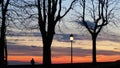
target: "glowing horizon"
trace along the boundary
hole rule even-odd
[[[8,41],[8,61],[14,61],[25,62],[30,63],[30,61],[33,57],[34,59],[37,63],[43,64],[42,63],[42,39],[38,37],[32,37],[26,36],[16,37],[12,36],[14,37],[7,37]],[[119,60],[120,55],[119,51],[120,53],[119,41],[117,42],[118,41],[104,40],[101,40],[97,41],[97,62],[113,62]],[[75,63],[79,63],[92,62],[92,42],[91,40],[83,39],[81,40],[74,40],[73,47],[73,62]],[[51,49],[52,51],[51,50],[52,57],[51,59],[53,64],[60,63],[71,63],[70,58],[71,60],[70,51],[70,42],[59,41],[55,39],[54,38]],[[61,35],[60,37],[62,37]]]
[[[15,61],[26,62],[30,63],[30,61],[33,57],[35,61],[37,64],[42,64],[43,63],[42,60],[42,56],[38,57],[39,56],[9,56],[8,59],[10,61]],[[97,55],[97,62],[114,62],[120,60],[119,56],[120,58],[120,55],[107,56],[101,55]],[[71,56],[60,56],[58,57],[52,57],[51,62],[52,60],[52,64],[56,64],[65,63],[71,63]],[[73,56],[73,63],[81,63],[92,62],[92,56],[87,56],[83,57],[79,56]]]

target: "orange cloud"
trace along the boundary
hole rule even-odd
[[[119,60],[120,60],[120,55],[114,55],[110,56],[102,55],[97,55],[97,62],[113,62]],[[92,62],[92,56],[74,56],[73,59],[74,64],[75,63],[79,63]],[[52,63],[71,63],[71,57],[69,56],[61,56],[59,57],[53,57],[52,59]]]
[[[120,60],[120,55],[114,55],[108,56],[102,55],[98,55],[97,57],[97,61],[100,62],[113,62],[119,60]]]
[[[71,63],[71,57],[69,56],[61,56],[59,57],[53,57],[52,59],[52,63]],[[80,63],[87,62],[91,62],[91,56],[79,57],[81,56],[74,56],[73,59],[73,63],[79,63],[82,62]]]
[[[43,64],[42,63],[42,57],[40,56],[41,57],[37,56],[9,56],[8,58],[10,62],[10,60],[15,61],[28,62],[30,62],[31,59],[34,58],[35,62]],[[97,62],[109,62],[116,61],[120,59],[120,55],[104,56],[106,55],[97,55]],[[59,56],[55,57],[52,57],[52,62],[53,64],[60,63],[71,63],[71,57],[69,56]],[[75,63],[79,63],[92,62],[92,56],[73,56],[73,62]]]
[[[41,57],[35,56],[8,56],[8,60],[11,61],[17,61],[26,62],[30,62],[31,59],[34,58],[35,62],[40,63],[42,63],[42,57],[40,56]]]

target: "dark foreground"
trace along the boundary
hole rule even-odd
[[[120,68],[120,62],[102,62],[100,63],[96,63],[98,64],[94,65],[91,63],[82,63],[68,64],[53,64],[47,68]],[[9,65],[8,68],[44,68],[43,65],[36,65],[33,67],[30,65]]]

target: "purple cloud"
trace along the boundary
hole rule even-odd
[[[42,47],[30,46],[21,46],[13,45],[9,45],[8,48],[8,54],[12,56],[22,56],[20,55],[25,56],[42,56],[43,50],[42,52]],[[62,48],[64,47],[52,47],[51,51],[52,49],[52,56],[69,56],[71,53],[71,48],[69,47],[64,48],[66,47]],[[92,50],[90,49],[74,48],[73,49],[73,55],[76,56],[87,56],[92,55]],[[97,50],[97,55],[120,55],[120,53],[119,52],[104,50]]]

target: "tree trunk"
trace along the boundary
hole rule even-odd
[[[45,44],[44,46],[43,44],[43,62],[44,66],[49,66],[51,63],[51,48],[49,44]],[[46,43],[47,43],[47,42],[46,41]]]
[[[4,65],[4,42],[2,38],[0,38],[0,68],[5,68]]]
[[[0,68],[5,68],[6,67],[4,61],[4,52],[5,40],[5,35],[4,30],[1,30],[1,34],[0,43]],[[5,28],[4,26],[3,28]],[[3,32],[2,33],[2,31],[3,31]]]
[[[49,33],[47,36],[47,37],[42,36],[44,37],[43,40],[43,64],[46,68],[49,67],[50,67],[51,63],[51,46],[54,34],[53,33]]]
[[[5,43],[4,52],[5,56],[4,57],[4,61],[6,68],[7,68],[8,62],[8,56],[7,45],[7,41],[5,37]]]
[[[95,66],[96,62],[96,35],[94,33],[92,36],[92,42],[93,46],[92,53],[92,61]]]
[[[4,49],[5,45],[6,41],[5,43],[6,34],[5,36],[6,30],[6,28],[5,21],[6,18],[3,12],[3,15],[1,16],[3,16],[1,28],[1,32],[0,43],[0,68],[5,68],[6,67],[4,61]]]

